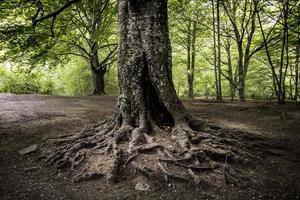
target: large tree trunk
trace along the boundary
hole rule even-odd
[[[123,123],[127,125],[143,128],[147,125],[147,121],[154,119],[158,124],[171,123],[172,125],[187,122],[189,116],[176,94],[171,76],[172,74],[171,69],[172,65],[171,52],[169,37],[167,17],[167,2],[156,0],[149,1],[143,0],[138,1],[128,0],[123,0],[119,2],[119,25],[120,36],[119,47],[119,61],[118,63],[119,69],[120,89],[119,108],[118,112]]]

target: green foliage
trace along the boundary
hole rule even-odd
[[[26,73],[25,69],[19,68],[11,68],[10,70],[6,69],[3,65],[0,68],[0,90],[1,92],[14,93],[20,94],[33,93],[38,93],[39,91],[39,77],[40,77],[38,73]]]
[[[37,4],[24,0],[5,0],[0,2],[0,44],[1,48],[0,59],[0,92],[21,93],[37,93],[55,95],[89,95],[92,91],[89,55],[91,51],[91,40],[99,46],[98,53],[99,59],[107,67],[108,71],[105,75],[105,89],[108,94],[118,94],[118,79],[116,63],[116,57],[112,56],[110,61],[105,60],[114,47],[107,44],[116,44],[118,40],[117,29],[117,6],[116,1],[112,0],[103,13],[101,25],[97,25],[96,29],[91,31],[90,24],[91,20],[87,20],[90,14],[83,16],[87,13],[97,14],[100,7],[106,0],[84,0],[77,4],[72,6],[57,16],[53,28],[51,18],[41,22],[33,28],[31,19],[38,10]],[[173,81],[179,97],[187,97],[187,28],[189,23],[193,22],[197,23],[194,90],[195,96],[215,96],[215,83],[213,59],[212,11],[211,0],[198,1],[194,0],[169,0],[169,22],[170,36],[173,53]],[[272,75],[268,61],[262,45],[263,39],[257,24],[250,50],[260,47],[259,51],[251,58],[246,80],[246,96],[250,98],[268,99],[275,96]],[[282,11],[282,1],[260,1],[260,12],[265,32],[269,33],[269,38],[275,37],[268,46],[275,64],[277,75],[281,51],[282,25],[282,19],[272,28]],[[289,65],[287,69],[287,77],[285,82],[291,91],[295,88],[296,47],[299,42],[299,2],[291,0],[289,22]],[[220,10],[221,16],[221,67],[224,74],[228,75],[228,56],[224,46],[229,40],[233,75],[236,75],[238,53],[232,26],[222,6]],[[46,0],[41,0],[46,14],[57,9],[67,1],[64,0],[54,1]],[[245,0],[234,0],[237,5],[237,23],[240,28],[243,14],[242,10]],[[230,96],[229,81],[222,75],[222,84],[223,96]],[[249,13],[245,13],[248,20]]]
[[[0,64],[0,93],[30,94],[35,93],[43,94],[48,95],[55,95],[78,96],[90,95],[92,91],[91,74],[89,68],[87,67],[88,63],[83,59],[77,58],[75,57],[69,62],[63,66],[52,67],[47,67],[39,69],[30,70],[28,67],[22,67],[10,66],[7,62],[5,66]],[[104,78],[107,83],[106,88],[107,94],[114,95],[118,94],[118,89],[117,70],[116,66],[112,66]]]
[[[41,82],[41,88],[45,94],[48,90],[51,91],[51,94],[60,95],[74,96],[78,96],[89,95],[91,90],[90,88],[91,86],[90,78],[91,74],[87,67],[87,63],[81,59],[76,58],[62,67],[58,67],[54,69],[50,69],[50,70],[43,73],[45,74],[44,78]],[[52,87],[52,91],[50,90]]]

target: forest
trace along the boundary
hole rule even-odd
[[[253,99],[276,100],[282,105],[286,101],[298,101],[299,94],[299,3],[295,1],[284,2],[278,1],[260,1],[256,3],[249,1],[208,1],[170,0],[168,5],[170,38],[172,47],[173,77],[174,84],[177,94],[183,98],[203,97],[208,98],[238,100],[243,101],[247,98]],[[42,20],[33,27],[32,18],[59,8],[65,2],[5,1],[1,3],[1,76],[0,91],[19,94],[34,93],[56,95],[79,96],[94,94],[103,94],[114,95],[118,94],[117,63],[118,28],[117,23],[118,19],[116,1],[103,1],[87,2],[79,7],[67,9],[60,13],[46,20]]]
[[[300,105],[299,77],[300,25],[300,2],[295,0],[57,0],[0,0],[0,189],[0,199],[300,199],[300,193]]]

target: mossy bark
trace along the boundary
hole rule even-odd
[[[119,0],[119,29],[120,33],[119,50],[119,59],[118,63],[119,69],[119,81],[120,91],[118,112],[123,124],[133,126],[137,126],[143,129],[149,128],[149,122],[153,120],[156,124],[161,125],[165,124],[172,125],[188,122],[191,117],[186,111],[175,91],[172,79],[172,68],[171,49],[169,37],[167,10],[167,1],[155,0]]]

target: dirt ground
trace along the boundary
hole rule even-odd
[[[168,184],[148,191],[139,191],[135,190],[136,181],[128,179],[112,185],[101,179],[99,180],[77,183],[73,183],[68,180],[62,180],[53,175],[55,170],[50,167],[46,167],[37,160],[44,141],[60,136],[78,133],[85,125],[94,123],[110,116],[114,108],[116,97],[68,97],[0,94],[0,199],[64,199],[68,200],[73,199],[290,199],[300,199],[300,107],[293,105],[278,106],[274,103],[270,104],[263,102],[237,103],[217,103],[213,101],[199,100],[188,100],[184,101],[187,108],[196,115],[209,120],[226,128],[241,130],[250,135],[259,136],[264,141],[260,143],[262,159],[257,165],[246,168],[252,183],[244,187],[232,185],[227,185],[220,189],[213,186],[202,185],[196,186],[179,183]],[[39,144],[41,148],[36,152],[22,156],[18,155],[19,150],[32,144]]]

